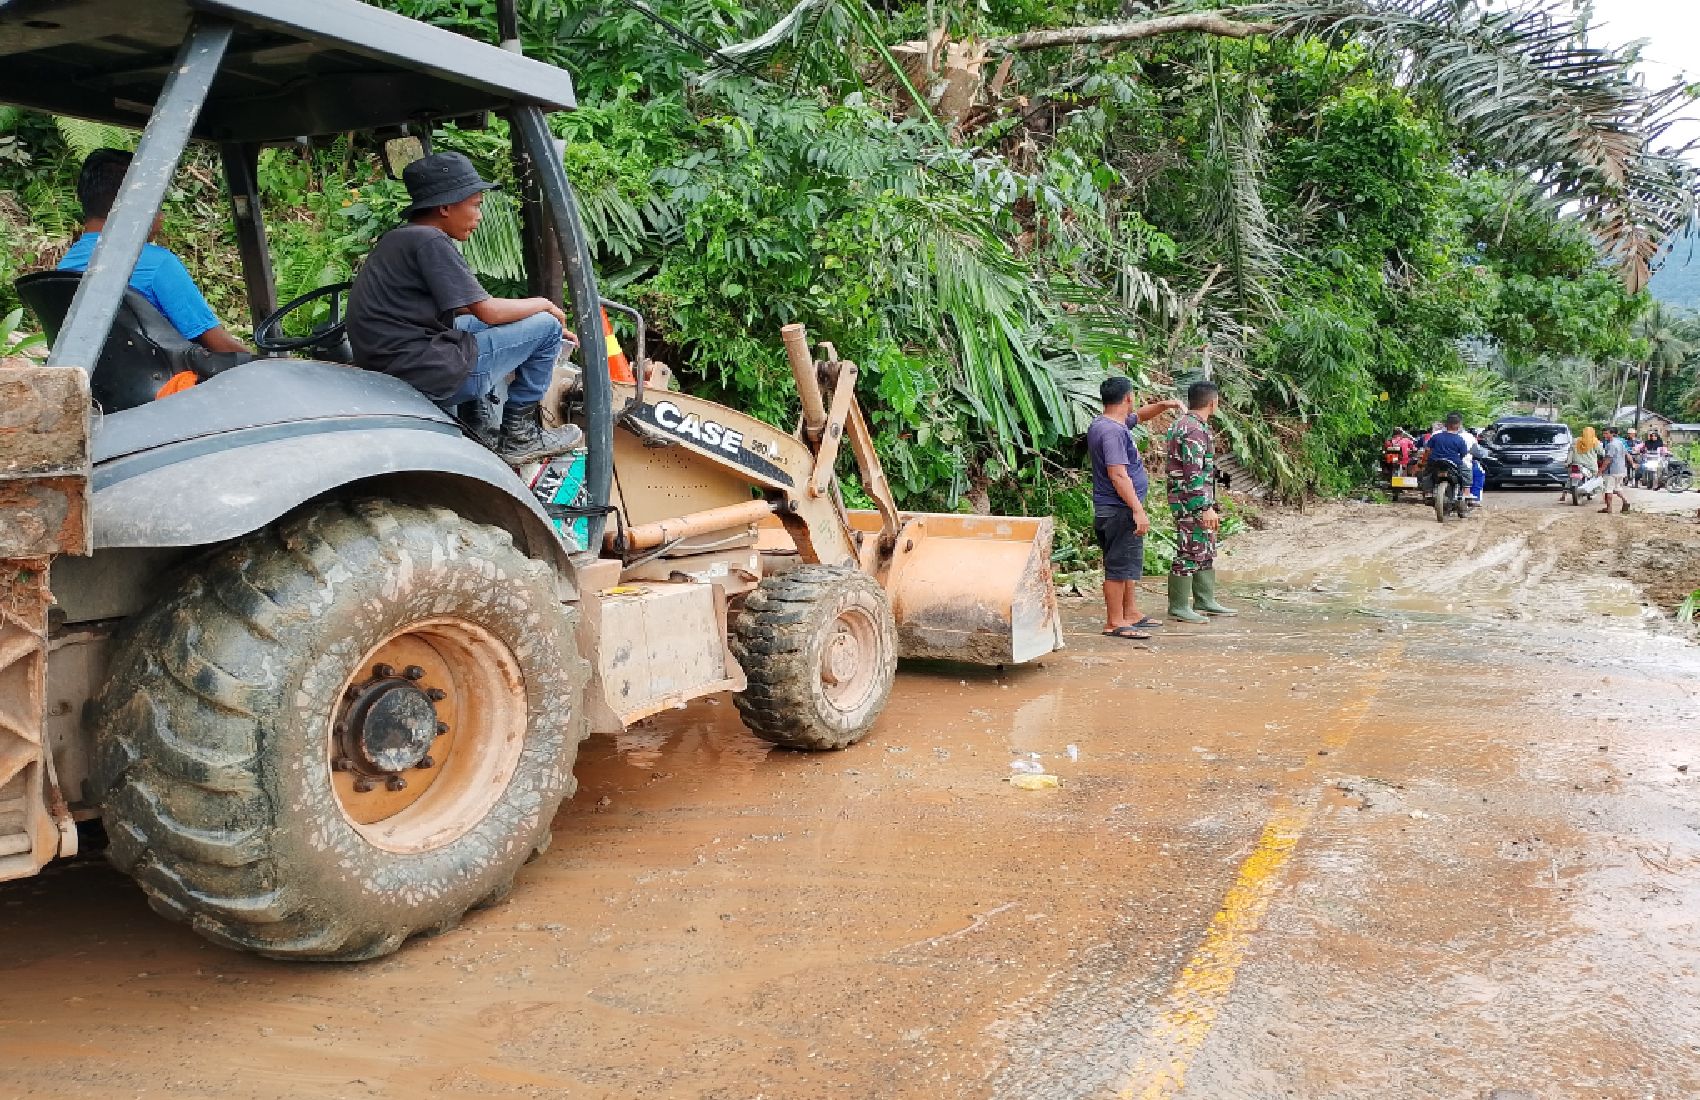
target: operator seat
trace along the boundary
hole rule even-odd
[[[168,381],[186,370],[201,381],[254,358],[250,353],[215,353],[182,336],[157,308],[136,290],[127,286],[105,344],[91,372],[90,386],[93,399],[105,414],[120,412],[153,401]],[[49,271],[22,276],[14,285],[21,300],[35,314],[50,341],[56,341],[83,273],[79,272]]]

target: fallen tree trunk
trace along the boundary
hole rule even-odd
[[[1063,28],[1029,32],[988,39],[983,43],[989,53],[1014,52],[1060,47],[1112,44],[1176,33],[1203,33],[1238,39],[1276,33],[1283,28],[1278,24],[1245,22],[1227,18],[1215,13],[1191,13],[1116,24]]]

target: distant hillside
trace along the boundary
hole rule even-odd
[[[1662,265],[1652,278],[1650,288],[1654,296],[1667,305],[1689,309],[1700,309],[1700,234],[1692,234],[1676,240],[1667,256],[1662,258]]]

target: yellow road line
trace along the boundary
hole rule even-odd
[[[1257,930],[1271,902],[1282,873],[1314,812],[1314,799],[1306,805],[1279,802],[1252,852],[1243,860],[1219,910],[1167,995],[1166,1007],[1128,1081],[1118,1095],[1119,1100],[1166,1100],[1181,1093],[1192,1061],[1208,1037],[1229,995],[1253,933]],[[1342,709],[1321,740],[1332,749],[1345,745],[1361,723],[1402,648],[1394,644],[1379,654],[1364,690]],[[1314,764],[1314,756],[1306,764],[1307,773]]]
[[[1229,994],[1248,943],[1268,907],[1281,873],[1311,815],[1309,808],[1278,813],[1265,828],[1253,852],[1243,861],[1234,883],[1200,943],[1169,992],[1168,1006],[1149,1040],[1153,1053],[1141,1059],[1132,1072],[1130,1084],[1120,1092],[1120,1100],[1160,1100],[1180,1093],[1191,1061],[1209,1034]]]

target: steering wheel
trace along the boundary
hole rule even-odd
[[[353,356],[346,337],[345,297],[353,282],[342,282],[321,287],[286,302],[263,321],[255,332],[254,343],[259,350],[270,353],[291,352],[311,347],[347,362]],[[293,337],[284,335],[282,325],[288,316],[326,298],[330,299],[330,318],[320,322],[305,336]]]

